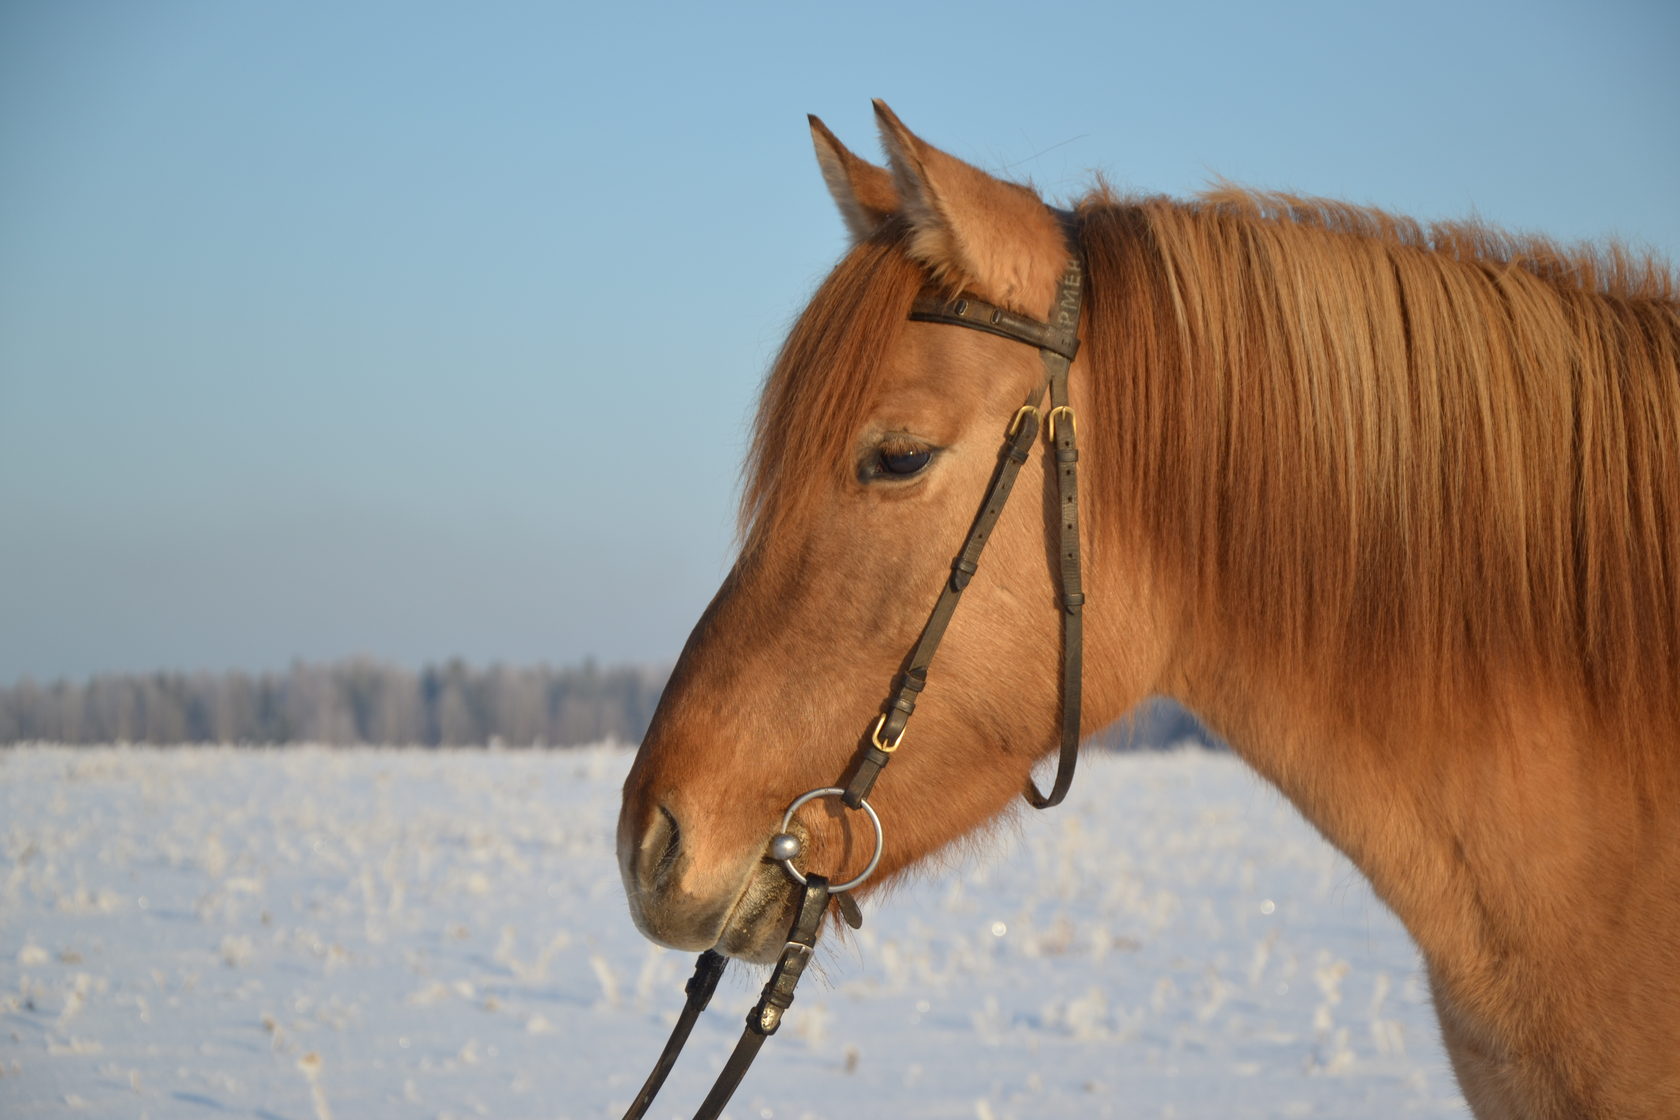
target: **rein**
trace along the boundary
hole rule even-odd
[[[1062,275],[1048,322],[1035,320],[967,296],[944,300],[924,296],[913,303],[909,320],[969,327],[1033,346],[1040,351],[1046,378],[1012,417],[994,473],[968,535],[890,697],[842,785],[807,791],[789,805],[767,850],[798,888],[796,913],[783,950],[735,1048],[693,1120],[716,1120],[767,1038],[778,1030],[809,959],[831,898],[849,925],[859,929],[863,916],[849,892],[864,882],[877,868],[885,843],[880,819],[866,798],[901,743],[938,647],[1040,429],[1040,409],[1048,392],[1050,409],[1042,416],[1057,472],[1058,565],[1062,637],[1060,700],[1061,722],[1057,772],[1049,793],[1041,793],[1029,776],[1023,797],[1038,810],[1060,804],[1070,788],[1075,768],[1080,727],[1083,602],[1077,508],[1077,432],[1068,396],[1068,375],[1079,346],[1078,326],[1083,300],[1084,268],[1076,252]],[[848,809],[864,811],[875,835],[873,854],[861,874],[839,885],[793,866],[802,842],[790,830],[795,812],[807,802],[836,796]],[[701,953],[685,990],[688,998],[662,1053],[623,1120],[640,1120],[650,1107],[720,980],[728,959],[711,949]]]

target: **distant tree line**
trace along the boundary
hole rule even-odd
[[[459,660],[414,670],[365,658],[324,664],[295,663],[285,671],[252,675],[243,672],[118,674],[42,685],[27,679],[0,690],[0,743],[31,741],[70,743],[325,743],[329,744],[569,746],[612,740],[634,744],[644,736],[668,676],[667,669],[633,666],[602,668],[591,662],[570,668],[492,666],[479,670]],[[1190,741],[1221,746],[1186,710],[1168,701],[1155,698],[1091,739],[1093,745],[1123,750],[1156,749]]]
[[[453,745],[576,745],[612,739],[635,744],[644,734],[666,680],[667,670],[642,667],[602,668],[591,662],[572,668],[490,666],[480,670],[457,660],[417,671],[365,658],[327,664],[295,663],[285,672],[165,673],[100,675],[86,681],[39,684],[27,678],[10,687],[0,687],[0,742],[47,741],[66,743],[289,743]]]

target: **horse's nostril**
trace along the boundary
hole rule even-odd
[[[674,871],[679,859],[681,843],[681,829],[675,817],[665,805],[658,805],[658,812],[641,842],[637,863],[637,877],[642,888],[647,891],[656,890]]]
[[[677,861],[681,842],[681,831],[675,817],[665,806],[661,805],[659,811],[668,828],[669,833],[654,872],[656,880],[661,879],[670,873]]]

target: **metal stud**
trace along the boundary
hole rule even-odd
[[[800,852],[802,847],[800,839],[791,833],[782,832],[775,835],[770,839],[768,847],[769,857],[775,860],[789,860],[795,858]]]

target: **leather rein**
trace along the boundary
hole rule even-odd
[[[1059,280],[1049,319],[1041,322],[965,295],[950,299],[922,296],[913,303],[909,320],[968,327],[1034,346],[1041,355],[1046,376],[1012,418],[991,481],[963,546],[889,698],[842,785],[810,790],[791,803],[767,849],[799,889],[795,915],[784,949],[747,1020],[745,1030],[693,1120],[716,1120],[767,1038],[778,1030],[796,985],[812,955],[821,923],[832,899],[850,926],[861,927],[862,915],[849,892],[867,879],[877,867],[885,844],[880,819],[866,799],[900,745],[938,647],[1041,427],[1041,408],[1048,393],[1050,408],[1042,416],[1057,474],[1058,569],[1062,638],[1058,769],[1049,793],[1041,793],[1029,776],[1023,797],[1038,810],[1060,804],[1071,785],[1077,758],[1081,710],[1082,602],[1077,496],[1077,432],[1068,394],[1068,375],[1079,346],[1078,329],[1083,300],[1084,267],[1076,251]],[[861,874],[841,884],[794,867],[802,843],[790,830],[795,812],[809,801],[836,796],[846,808],[865,812],[875,836],[873,855]],[[728,958],[706,949],[686,986],[686,1003],[660,1057],[623,1120],[642,1120],[722,977]]]

